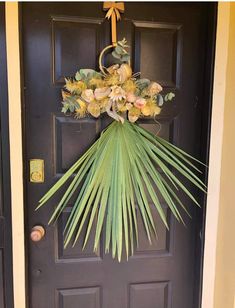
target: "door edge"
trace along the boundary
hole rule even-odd
[[[0,26],[1,30],[0,43],[0,83],[1,87],[0,96],[0,133],[1,131],[0,140],[0,200],[2,212],[2,216],[0,215],[0,249],[2,248],[3,252],[2,256],[3,256],[2,264],[3,270],[3,293],[5,308],[14,308],[13,299],[13,282],[12,259],[12,230],[11,207],[11,191],[10,168],[10,158],[9,137],[8,106],[8,92],[7,69],[6,39],[5,14],[5,4],[3,1],[0,5]]]

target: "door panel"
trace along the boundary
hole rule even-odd
[[[99,308],[101,307],[100,295],[100,291],[99,287],[94,287],[92,288],[84,288],[72,289],[60,290],[59,293],[59,306],[57,307],[69,308],[73,306],[76,301],[77,308],[78,307]]]
[[[100,50],[100,40],[104,19],[75,17],[71,16],[52,16],[52,39],[53,61],[53,79],[55,83],[64,83],[64,76],[71,76],[76,74],[76,67],[86,67],[95,69],[97,65],[97,60]],[[86,46],[86,53],[84,53],[84,46]],[[75,63],[72,61],[76,59]]]
[[[97,69],[98,55],[102,48],[110,42],[110,25],[104,18],[101,2],[87,3],[22,3],[24,80],[25,98],[25,131],[26,203],[28,234],[35,224],[43,225],[46,230],[46,235],[42,241],[37,243],[29,242],[28,250],[29,264],[29,308],[36,308],[112,308],[196,308],[195,290],[197,255],[196,246],[199,237],[196,217],[202,215],[187,199],[183,198],[194,219],[185,218],[187,228],[176,222],[167,208],[162,202],[170,227],[170,232],[165,229],[152,205],[152,209],[159,237],[149,246],[138,209],[137,216],[140,224],[139,233],[139,244],[132,257],[119,263],[108,254],[104,253],[103,237],[101,237],[99,250],[94,254],[92,245],[94,236],[94,231],[86,248],[82,251],[82,238],[74,248],[63,249],[63,229],[74,201],[68,206],[56,224],[47,227],[47,223],[54,206],[62,196],[63,190],[42,209],[35,213],[35,208],[39,199],[85,151],[97,138],[110,121],[107,116],[97,120],[90,118],[77,120],[60,114],[61,90],[64,77],[74,75],[77,69],[86,67]],[[159,81],[166,89],[176,92],[176,98],[172,104],[167,104],[162,113],[157,119],[140,120],[140,124],[147,129],[182,147],[189,152],[200,158],[202,137],[202,110],[209,107],[207,102],[204,107],[203,94],[203,82],[205,65],[206,33],[208,5],[204,4],[130,3],[125,3],[125,14],[118,26],[119,39],[126,37],[130,45],[132,64],[135,72],[141,71],[143,76]],[[41,184],[29,183],[28,160],[38,158],[45,160],[45,182]],[[113,62],[109,54],[104,61],[106,66]],[[199,192],[193,191],[200,198]]]
[[[135,41],[139,43],[136,44],[135,51],[140,57],[136,57],[136,70],[140,70],[143,76],[148,76],[150,80],[158,80],[163,87],[179,87],[180,85],[181,62],[182,52],[182,25],[180,24],[161,23],[153,22],[139,22],[135,21],[133,24],[135,33]],[[164,62],[160,60],[164,58]]]

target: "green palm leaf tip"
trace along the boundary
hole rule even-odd
[[[155,208],[164,224],[168,228],[167,219],[162,207],[162,200],[169,208],[177,220],[183,222],[180,211],[184,210],[188,214],[187,209],[178,197],[177,190],[182,190],[195,204],[199,205],[194,197],[172,170],[174,169],[199,189],[205,192],[206,187],[195,172],[200,172],[193,162],[201,163],[182,150],[159,137],[152,134],[136,124],[125,121],[124,124],[114,121],[106,130],[102,132],[101,136],[40,200],[37,209],[43,206],[70,178],[74,173],[75,176],[68,186],[67,190],[55,208],[49,223],[57,220],[74,195],[76,195],[75,201],[67,221],[64,232],[65,237],[64,244],[66,248],[70,242],[75,245],[80,236],[82,231],[85,227],[84,249],[90,237],[91,230],[95,225],[94,251],[98,250],[102,230],[105,229],[105,251],[109,252],[111,247],[113,257],[121,261],[124,249],[127,257],[133,254],[135,243],[138,247],[138,231],[137,210],[141,218],[149,243],[156,234],[156,226],[152,214],[150,203]],[[80,190],[77,188],[83,183]]]

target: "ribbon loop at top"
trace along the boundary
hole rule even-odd
[[[119,3],[113,2],[104,2],[103,6],[103,10],[108,11],[105,17],[109,20],[111,16],[111,22],[112,40],[112,44],[115,45],[117,44],[117,35],[116,26],[116,22],[121,19],[120,11],[122,14],[124,11],[124,3],[122,2],[117,2]]]
[[[104,2],[103,7],[104,10],[110,10],[112,8],[116,9],[122,13],[124,12],[124,3],[122,2],[117,2],[119,3],[113,2]]]

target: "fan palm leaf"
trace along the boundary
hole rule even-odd
[[[180,174],[200,190],[206,193],[206,187],[197,174],[201,172],[195,164],[201,162],[165,140],[152,134],[136,124],[125,121],[124,124],[114,121],[101,135],[100,137],[83,155],[55,184],[40,200],[37,209],[43,206],[63,186],[67,183],[73,174],[75,175],[62,198],[55,208],[48,223],[56,222],[74,195],[76,196],[64,230],[65,237],[64,244],[66,248],[71,241],[74,246],[81,235],[81,231],[86,227],[83,247],[85,247],[90,237],[92,227],[95,223],[94,251],[98,249],[101,233],[105,228],[105,251],[109,252],[111,247],[113,257],[117,256],[120,262],[124,248],[126,255],[133,254],[135,242],[138,246],[138,226],[136,210],[140,213],[148,240],[151,244],[152,236],[156,236],[156,227],[149,203],[153,204],[165,226],[169,228],[160,198],[167,205],[177,220],[183,222],[181,211],[189,212],[178,196],[178,190],[183,191],[195,204],[199,205],[196,199],[176,174]]]

